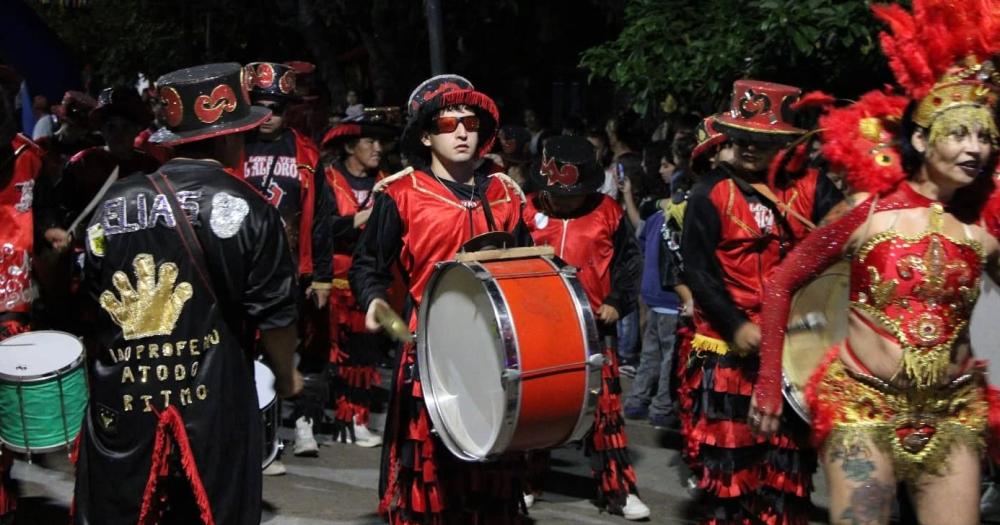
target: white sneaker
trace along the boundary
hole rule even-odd
[[[301,456],[318,457],[318,444],[313,434],[313,421],[302,416],[295,421],[295,439],[293,447],[293,454],[296,456]]]
[[[529,509],[532,507],[534,502],[535,502],[535,498],[534,494],[530,493],[525,493],[523,496],[525,507]]]
[[[639,520],[647,518],[650,516],[650,510],[635,494],[629,494],[624,506],[620,510],[623,517],[628,520]]]
[[[279,476],[287,474],[287,470],[279,458],[270,463],[267,467],[263,469],[263,475],[268,476]]]
[[[995,483],[989,483],[988,487],[982,496],[980,504],[982,521],[993,522],[1000,520],[1000,490]]]
[[[356,423],[356,415],[354,418],[353,428],[355,439],[354,444],[364,448],[369,448],[378,446],[382,444],[383,440],[381,436],[369,430],[366,425],[360,425]]]

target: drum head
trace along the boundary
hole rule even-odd
[[[39,379],[70,368],[82,358],[83,346],[79,339],[65,332],[53,331],[35,331],[20,334],[0,341],[0,378],[16,381]]]
[[[786,335],[782,363],[785,382],[786,397],[796,411],[808,421],[807,407],[804,396],[804,387],[832,345],[846,339],[849,280],[849,262],[843,260],[833,265],[825,272],[801,289],[793,298],[789,318],[790,325],[808,315],[821,315],[825,325],[815,329],[789,331]]]
[[[984,278],[979,299],[976,304],[971,317],[969,330],[973,352],[977,358],[989,360],[989,365],[987,369],[989,382],[994,385],[1000,385],[1000,325],[997,321],[997,315],[1000,311],[1000,289],[989,278]]]
[[[467,459],[483,459],[489,454],[499,434],[505,413],[505,395],[501,382],[504,350],[498,334],[498,326],[494,306],[480,280],[465,265],[453,264],[442,270],[429,293],[425,294],[421,322],[418,328],[425,358],[420,361],[423,392],[436,430],[453,453]]]
[[[263,363],[259,361],[254,361],[254,374],[259,408],[263,409],[274,402],[276,396],[275,385],[275,377],[271,370]]]

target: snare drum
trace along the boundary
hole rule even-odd
[[[435,432],[454,455],[466,461],[486,461],[504,452],[551,448],[582,437],[592,424],[604,361],[593,313],[573,268],[548,255],[508,259],[441,263],[429,280],[419,312],[417,345],[418,365],[424,398]]]
[[[275,376],[268,367],[259,361],[254,361],[254,373],[258,402],[262,423],[262,469],[266,467],[276,459],[281,448],[281,442],[278,435],[279,419],[279,405],[276,395],[275,386]]]
[[[77,338],[67,333],[55,331],[36,331],[20,334],[0,341],[0,439],[8,449],[29,454],[50,452],[62,447],[69,447],[79,432],[88,401],[88,391],[83,346]]]

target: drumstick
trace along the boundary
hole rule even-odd
[[[399,342],[409,343],[413,341],[413,336],[409,329],[407,324],[390,308],[376,302],[375,316],[377,321],[391,338]]]

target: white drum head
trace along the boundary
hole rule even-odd
[[[56,331],[35,331],[21,334],[0,341],[0,375],[16,378],[31,378],[53,373],[67,368],[74,364],[83,355],[83,345],[77,338],[67,333]]]
[[[479,279],[463,266],[455,266],[439,279],[431,295],[424,297],[428,310],[422,336],[426,341],[426,363],[422,362],[430,384],[423,386],[425,397],[433,396],[433,403],[444,427],[437,429],[440,434],[447,433],[453,443],[468,455],[478,458],[486,458],[499,435],[505,412],[505,395],[501,382],[504,351],[499,337],[493,305]]]
[[[970,337],[974,355],[978,358],[989,360],[989,365],[987,369],[989,382],[994,385],[1000,385],[1000,325],[997,321],[1000,310],[1000,289],[988,278],[984,276],[981,294],[972,314],[970,322]]]
[[[273,373],[266,365],[259,361],[254,361],[254,375],[256,387],[259,408],[263,409],[272,403],[276,396],[275,385],[276,379]]]

